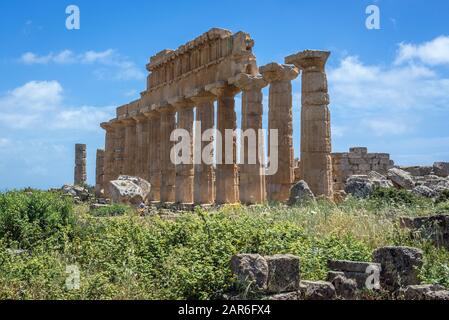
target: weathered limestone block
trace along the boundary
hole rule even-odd
[[[427,198],[434,198],[438,196],[438,192],[437,192],[426,186],[422,185],[417,185],[412,191],[412,193],[418,196],[424,197]]]
[[[345,189],[345,193],[350,194],[354,197],[359,198],[366,198],[370,196],[373,192],[374,190],[374,185],[367,176],[363,175],[355,175],[350,177],[349,177],[346,183]]]
[[[373,261],[381,264],[381,278],[380,276],[381,288],[389,290],[394,290],[411,285],[415,285],[419,284],[418,273],[423,264],[423,252],[419,249],[408,247],[383,247],[374,251],[373,256]]]
[[[352,300],[356,298],[357,296],[357,289],[358,289],[356,280],[350,279],[349,279],[342,275],[337,275],[331,282],[335,289],[337,297],[347,300]]]
[[[237,126],[236,122],[235,103],[235,96],[239,90],[234,86],[223,83],[216,83],[206,87],[206,90],[217,96],[217,129],[221,134],[222,138],[221,149],[216,151],[216,201],[218,204],[233,203],[239,202],[238,173],[236,146],[236,139],[235,130]],[[224,143],[227,128],[232,138],[232,146],[230,150],[226,150],[226,143]]]
[[[331,300],[335,299],[336,295],[335,287],[330,282],[320,281],[301,281],[299,285],[300,289],[300,294],[303,300]]]
[[[328,267],[331,271],[328,272],[327,279],[331,283],[337,276],[341,276],[355,281],[358,289],[367,289],[367,280],[375,271],[380,273],[381,269],[381,265],[377,263],[367,262],[361,262],[341,260],[329,260],[328,263]]]
[[[413,166],[411,167],[400,167],[400,169],[405,171],[415,177],[420,176],[432,175],[433,167],[431,166]]]
[[[397,186],[408,190],[412,190],[415,186],[415,184],[410,174],[400,169],[396,168],[391,168],[393,169],[388,170],[388,179],[389,179]]]
[[[325,71],[325,65],[330,55],[330,52],[306,50],[300,53],[287,57],[284,61],[289,64],[293,64],[297,67],[302,70],[302,97],[301,120],[301,176],[309,185],[315,195],[333,198],[332,162],[331,155],[331,139],[329,101],[327,78]]]
[[[114,180],[109,183],[109,192],[111,199],[113,203],[122,203],[134,205],[139,205],[148,201],[151,189],[150,183],[138,177],[124,176],[120,176],[118,180]]]
[[[442,247],[446,247],[449,251],[449,215],[437,215],[433,216],[412,218],[404,217],[400,218],[400,223],[402,227],[410,229],[414,231],[413,233],[415,236],[418,232],[422,238],[427,239],[431,239],[435,246]]]
[[[238,284],[245,287],[249,284],[251,284],[252,289],[264,291],[267,289],[267,285],[269,273],[268,264],[264,257],[257,254],[238,254],[240,255],[233,256],[231,260],[231,269],[232,273],[236,276]]]
[[[280,293],[298,290],[299,286],[300,276],[300,262],[299,257],[292,255],[287,254],[283,255],[266,256],[264,257],[267,262],[268,266],[268,271],[267,289],[268,293]]]
[[[259,132],[262,128],[262,123],[263,107],[262,103],[263,97],[262,90],[268,83],[260,76],[251,76],[246,74],[242,74],[233,79],[233,84],[242,89],[242,123],[241,128],[244,133],[241,138],[241,150],[243,154],[241,158],[240,173],[240,202],[247,204],[263,203],[266,199],[265,178],[263,139]],[[248,137],[245,136],[248,129],[251,131]],[[253,139],[251,145],[249,140],[252,135]]]
[[[292,291],[294,292],[290,292],[277,294],[270,296],[267,297],[267,300],[276,301],[292,301],[301,300],[301,296],[299,291]]]
[[[86,145],[84,144],[76,144],[75,147],[75,162],[74,177],[74,181],[75,185],[80,185],[85,184],[87,180],[86,167],[86,156],[87,158],[86,149]]]
[[[269,94],[269,130],[277,130],[278,134],[278,141],[277,143],[278,151],[277,155],[270,154],[272,149],[271,142],[269,138],[269,149],[268,156],[270,161],[278,160],[278,169],[276,174],[266,176],[267,184],[267,195],[269,200],[274,201],[285,202],[289,199],[290,189],[294,180],[294,160],[293,141],[292,136],[293,132],[292,115],[292,88],[291,81],[298,77],[299,72],[297,68],[290,66],[271,63],[265,66],[260,67],[260,71],[266,81],[270,83]]]
[[[202,159],[201,164],[195,164],[194,187],[194,203],[199,204],[212,204],[215,200],[214,170],[213,165],[214,149],[212,144],[215,136],[211,135],[208,141],[201,141],[200,145],[195,144],[194,156],[197,159]],[[190,98],[196,106],[196,121],[200,123],[201,127],[200,132],[195,132],[196,139],[200,139],[197,137],[202,137],[205,132],[214,128],[215,117],[214,112],[214,104],[215,96],[206,92],[199,92]],[[201,148],[197,148],[198,145]]]
[[[315,197],[313,193],[310,189],[308,185],[305,181],[301,180],[292,187],[290,193],[290,197],[288,203],[290,206],[304,203],[310,201],[314,201]]]
[[[444,177],[444,178],[449,176],[449,162],[435,162],[433,166],[433,173],[438,176],[440,177]]]
[[[408,300],[449,300],[449,291],[445,289],[445,287],[438,285],[426,284],[428,285],[410,285],[405,288],[401,289],[399,295],[401,299]]]

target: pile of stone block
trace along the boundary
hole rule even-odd
[[[331,300],[335,299],[346,300],[360,299],[364,298],[360,293],[366,290],[373,290],[386,293],[391,297],[410,300],[449,300],[449,291],[443,287],[435,285],[421,285],[418,275],[419,271],[423,264],[423,252],[417,248],[389,246],[374,250],[372,262],[364,262],[341,260],[332,260],[328,262],[329,271],[326,281],[309,281],[300,279],[300,261],[298,256],[289,255],[262,256],[258,254],[238,254],[231,258],[231,269],[235,278],[235,288],[238,293],[226,298],[238,300],[256,296],[263,299],[272,300]]]

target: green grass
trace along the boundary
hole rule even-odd
[[[365,200],[350,199],[338,205],[324,201],[291,208],[279,205],[246,207],[237,205],[224,207],[211,213],[197,209],[194,213],[184,213],[177,218],[168,220],[155,216],[141,218],[138,213],[121,206],[91,211],[85,206],[72,207],[71,201],[55,193],[31,192],[14,192],[0,195],[0,299],[209,299],[218,297],[232,287],[233,281],[229,266],[230,257],[237,253],[258,253],[262,254],[291,253],[301,258],[301,279],[324,280],[327,274],[327,259],[370,260],[373,249],[385,245],[408,245],[422,248],[425,253],[425,262],[420,274],[425,283],[438,283],[449,287],[449,253],[443,249],[437,249],[423,240],[411,239],[398,225],[398,216],[419,216],[441,211],[448,203],[435,204],[425,200],[404,198],[400,195],[387,193]],[[66,265],[78,265],[80,273],[80,290],[66,290]],[[10,255],[8,248],[25,249],[23,254]],[[120,215],[115,214],[120,208]]]

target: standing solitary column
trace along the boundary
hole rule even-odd
[[[327,79],[325,71],[325,65],[331,52],[306,50],[306,51],[290,56],[286,58],[286,63],[293,64],[302,70],[302,99],[301,122],[301,152],[300,171],[301,179],[305,180],[316,196],[325,196],[331,198],[333,194],[332,185],[331,135],[330,122],[329,100]]]
[[[176,127],[176,116],[174,108],[170,105],[165,105],[159,109],[161,116],[161,121],[160,125],[161,131],[161,145],[160,149],[161,153],[160,157],[161,165],[161,184],[160,199],[162,203],[175,202],[175,189],[176,169],[175,164],[171,161],[170,154],[174,144],[170,139],[171,133]]]
[[[191,100],[184,99],[176,101],[172,105],[176,108],[178,115],[178,122],[177,129],[184,129],[190,136],[189,145],[182,148],[182,150],[188,150],[189,155],[183,155],[183,158],[186,158],[186,162],[181,163],[176,165],[176,180],[175,203],[193,204],[194,167],[193,162],[193,124],[194,120],[193,103]]]
[[[135,175],[136,171],[136,124],[135,120],[131,118],[123,119],[125,126],[125,138],[124,161],[124,174],[132,176]]]
[[[143,179],[147,179],[146,174],[146,167],[148,163],[148,120],[146,116],[140,113],[132,118],[136,121],[136,153],[135,151],[136,156],[135,175]]]
[[[211,204],[215,201],[214,192],[214,172],[213,165],[214,149],[209,147],[214,140],[214,136],[210,135],[208,141],[202,141],[202,137],[205,132],[214,128],[215,117],[214,112],[214,104],[215,96],[203,92],[203,94],[190,99],[196,104],[196,121],[201,127],[201,132],[198,132],[199,136],[195,136],[195,139],[198,139],[202,142],[194,145],[200,145],[201,150],[195,150],[195,154],[199,157],[195,165],[194,184],[194,203],[199,204]]]
[[[218,83],[206,87],[207,90],[217,96],[217,129],[221,136],[221,151],[217,147],[216,155],[216,201],[218,204],[235,203],[239,202],[238,175],[238,167],[236,163],[236,137],[235,132],[237,124],[236,124],[235,101],[234,97],[240,91],[236,87],[223,83]],[[226,140],[228,140],[230,147],[226,151]],[[228,138],[225,132],[228,130]]]
[[[77,185],[81,185],[85,184],[87,180],[86,167],[86,145],[84,144],[76,144],[75,147],[75,161],[74,180],[74,184]]]
[[[263,95],[262,90],[268,83],[260,76],[250,76],[246,74],[241,74],[236,79],[234,84],[242,90],[242,124],[241,128],[243,132],[241,139],[240,147],[244,155],[241,159],[240,172],[240,201],[245,204],[264,203],[266,200],[264,157],[263,140],[263,136],[259,136],[259,131],[262,127],[263,103],[262,105]]]
[[[297,77],[299,73],[297,68],[291,66],[272,63],[260,68],[260,71],[263,75],[264,79],[270,83],[269,96],[269,125],[270,135],[272,130],[278,130],[278,155],[271,154],[271,150],[277,148],[272,148],[271,143],[271,136],[269,140],[269,156],[270,166],[272,166],[274,161],[278,161],[278,169],[276,173],[267,176],[267,187],[268,199],[271,201],[285,202],[289,199],[290,191],[294,178],[294,164],[292,114],[292,88],[291,81]]]

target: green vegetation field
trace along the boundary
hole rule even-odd
[[[348,199],[337,205],[323,201],[291,208],[279,205],[271,205],[251,207],[229,206],[208,212],[197,209],[194,213],[183,213],[169,219],[157,215],[142,217],[131,208],[116,206],[91,212],[87,205],[75,206],[70,199],[56,192],[22,191],[0,194],[0,299],[213,299],[228,291],[233,282],[229,266],[230,257],[237,253],[258,253],[262,254],[291,253],[301,257],[301,279],[322,280],[326,278],[328,259],[370,260],[373,249],[385,245],[407,245],[422,248],[425,253],[425,263],[419,275],[425,283],[436,283],[449,287],[449,252],[444,249],[437,249],[425,239],[410,239],[408,233],[399,228],[398,217],[426,215],[445,212],[449,213],[449,202],[442,200],[438,204],[401,192],[380,190],[369,200]],[[81,273],[80,290],[68,290],[65,285],[67,265],[77,265]]]

